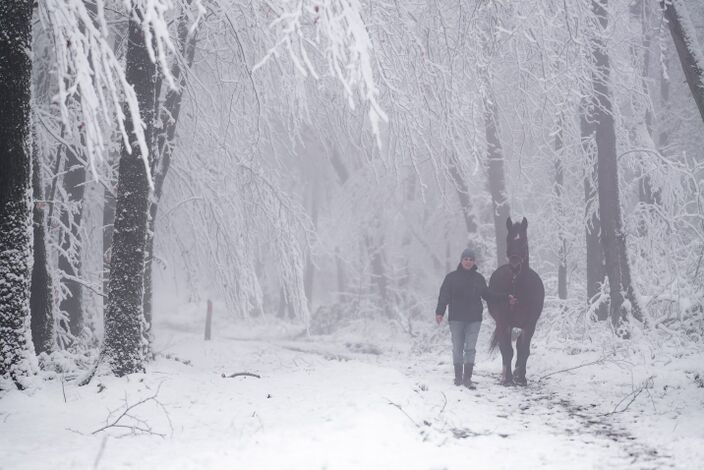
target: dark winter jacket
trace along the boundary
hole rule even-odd
[[[447,274],[441,286],[435,315],[444,315],[447,306],[449,305],[449,321],[466,321],[473,322],[482,320],[483,305],[481,299],[494,302],[507,301],[509,295],[490,292],[485,279],[477,270],[477,266],[473,266],[470,270],[464,269],[460,264],[456,270]]]

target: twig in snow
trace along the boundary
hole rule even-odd
[[[439,413],[440,414],[442,414],[443,413],[445,408],[447,404],[447,398],[444,392],[441,392],[442,398],[443,396],[444,401],[443,405]]]
[[[66,395],[65,390],[64,377],[62,374],[60,378],[61,383],[62,391],[64,402],[65,403],[67,403]]]
[[[107,440],[109,436],[105,435],[102,440],[101,443],[98,453],[94,461],[93,468],[93,469],[97,469],[100,461],[104,452],[106,446]]]
[[[125,408],[120,415],[111,422],[100,428],[92,432],[93,435],[110,428],[123,428],[128,429],[133,433],[137,431],[147,434],[157,435],[161,437],[165,437],[165,434],[153,431],[150,425],[145,421],[130,414],[130,411],[134,409],[138,406],[150,401],[154,401],[158,405],[164,410],[163,406],[157,399],[157,397],[161,386],[161,382],[155,392],[151,395],[131,405],[127,405],[127,400],[125,400]],[[123,418],[129,418],[136,422],[136,424],[124,424],[120,422]],[[109,420],[111,413],[110,413],[106,421]]]
[[[609,415],[626,411],[629,407],[643,391],[652,388],[653,384],[654,376],[650,376],[645,380],[642,383],[638,388],[627,395],[620,401],[616,405],[612,411],[605,415]],[[621,404],[629,398],[630,396],[630,401],[620,410],[618,409]]]
[[[605,362],[605,358],[601,358],[601,359],[587,363],[581,364],[577,366],[556,371],[550,373],[540,377],[537,382],[540,382],[546,378],[557,374],[566,372],[578,369],[584,367],[601,364]]]
[[[156,351],[155,356],[163,357],[167,359],[173,360],[187,366],[191,366],[193,365],[190,359],[183,359],[175,355],[170,353],[157,352]]]
[[[397,408],[418,428],[420,428],[420,427],[412,417],[406,413],[402,406],[392,401],[387,398],[388,404],[389,404]]]
[[[102,346],[101,347],[100,352],[98,356],[93,365],[87,374],[78,382],[78,386],[83,386],[88,385],[97,372],[99,366],[103,359],[104,355],[104,350]]]
[[[247,372],[239,372],[228,375],[224,374],[225,373],[221,374],[222,379],[223,378],[232,378],[240,376],[249,376],[257,378],[262,378],[258,375],[253,373]]]

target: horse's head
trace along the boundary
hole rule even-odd
[[[513,223],[510,217],[508,217],[506,223],[508,232],[507,235],[507,257],[512,268],[516,269],[520,269],[521,265],[528,261],[527,219],[524,217],[520,223]]]

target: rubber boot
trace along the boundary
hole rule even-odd
[[[473,371],[473,368],[474,364],[472,363],[465,363],[464,366],[464,370],[463,385],[471,389],[476,388],[471,380]]]
[[[454,364],[454,370],[455,376],[454,383],[457,387],[458,386],[462,384],[462,364]]]

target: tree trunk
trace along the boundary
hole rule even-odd
[[[103,245],[103,288],[104,300],[109,294],[110,263],[112,255],[112,244],[114,224],[116,200],[113,190],[104,188],[104,195],[102,237]]]
[[[32,267],[32,211],[30,123],[32,18],[33,2],[26,0],[3,0],[0,4],[0,102],[3,108],[0,117],[0,219],[0,322],[0,376],[13,381],[19,389],[27,385],[25,378],[35,373],[37,368],[31,336],[30,319],[30,287]]]
[[[650,63],[650,48],[652,33],[647,22],[650,10],[650,2],[646,0],[641,0],[631,5],[631,13],[641,24],[643,39],[640,47],[633,47],[634,62],[639,63],[639,50],[643,50],[642,73],[640,84],[643,96],[650,96],[648,84]],[[653,135],[654,118],[650,100],[642,100],[636,107],[642,116],[642,121],[638,122],[637,126],[644,126],[649,139],[636,138],[635,147],[646,147],[656,151]],[[652,180],[648,172],[641,171],[639,177],[638,194],[640,202],[647,205],[653,205],[660,204],[660,194],[658,189],[653,187]],[[647,225],[642,222],[637,229],[641,237],[647,236]],[[647,167],[643,161],[641,168]],[[637,130],[636,136],[642,135]],[[638,120],[641,116],[636,116]],[[641,159],[646,158],[642,155]]]
[[[309,310],[312,306],[314,282],[315,278],[315,267],[312,260],[312,256],[309,252],[306,259],[306,263],[304,275],[304,290],[308,304]],[[319,183],[317,177],[314,177],[310,187],[311,209],[311,220],[313,224],[313,228],[317,233],[319,214],[318,189]]]
[[[557,214],[559,227],[558,230],[558,296],[560,300],[567,300],[567,242],[564,231],[563,223],[565,216],[563,196],[564,186],[564,173],[562,160],[564,147],[562,136],[562,130],[560,126],[555,138],[555,145],[556,157],[554,161],[555,173],[555,182],[554,189],[557,205]],[[562,120],[559,125],[562,126]]]
[[[48,266],[46,243],[46,235],[47,229],[45,209],[47,204],[44,202],[40,160],[37,146],[35,141],[32,148],[34,170],[32,176],[32,182],[34,203],[33,210],[33,229],[34,239],[33,254],[34,262],[32,271],[31,292],[30,303],[32,340],[37,354],[44,353],[51,353],[54,348],[55,335],[54,322],[53,281]]]
[[[344,261],[340,255],[340,251],[337,246],[335,250],[336,275],[337,279],[338,293],[338,302],[343,302],[347,300],[348,296],[348,283],[346,273],[344,267]]]
[[[698,42],[695,31],[684,2],[680,0],[660,0],[660,4],[664,11],[669,27],[685,77],[702,119],[704,122],[704,64],[697,60],[702,57],[702,50]]]
[[[507,247],[506,242],[507,231],[505,222],[510,215],[510,208],[506,190],[504,167],[504,157],[498,130],[498,109],[495,101],[491,95],[485,101],[485,119],[486,133],[489,188],[492,199],[493,212],[496,240],[497,267],[505,264]]]
[[[389,300],[388,283],[388,277],[386,271],[386,263],[384,253],[384,235],[381,223],[381,216],[377,213],[371,222],[371,226],[367,228],[364,237],[367,255],[370,259],[371,266],[371,274],[370,278],[373,291],[379,300],[379,306],[386,311]]]
[[[61,301],[59,308],[68,313],[70,333],[75,337],[80,337],[84,327],[84,320],[82,296],[82,285],[74,279],[80,278],[81,261],[80,244],[80,227],[82,215],[82,209],[86,174],[84,165],[79,160],[73,149],[66,147],[66,160],[64,171],[63,183],[67,196],[66,202],[69,207],[61,212],[62,239],[58,262],[59,270],[67,276],[60,279],[69,291],[67,297]],[[77,207],[72,217],[68,213]],[[68,254],[73,251],[72,256]]]
[[[670,93],[670,84],[669,79],[661,68],[660,75],[660,98],[661,104],[660,115],[665,114],[669,111]],[[666,148],[669,144],[669,137],[668,128],[661,122],[657,143],[659,152],[664,154]]]
[[[596,125],[596,140],[598,159],[597,171],[598,179],[599,214],[601,226],[601,241],[604,251],[606,270],[609,279],[610,295],[610,312],[611,320],[618,335],[624,337],[629,335],[625,325],[628,320],[628,309],[624,304],[627,299],[630,303],[630,311],[636,319],[641,319],[640,311],[631,281],[630,268],[626,246],[626,236],[623,230],[619,194],[615,128],[609,84],[610,70],[610,61],[605,42],[598,35],[591,46],[596,65],[596,70],[592,77],[594,85],[594,94],[592,98],[593,114]],[[608,21],[607,12],[607,0],[592,3],[592,7],[600,22],[601,28],[606,29]]]
[[[348,281],[343,259],[340,253],[340,248],[335,246],[335,256],[338,291],[338,302],[345,302],[348,298]],[[346,166],[340,157],[336,147],[333,143],[328,142],[327,147],[331,149],[330,156],[330,162],[337,176],[340,185],[344,185],[349,178],[349,172]]]
[[[144,311],[148,329],[151,329],[153,301],[153,283],[152,278],[155,225],[160,200],[163,193],[163,187],[170,165],[175,146],[176,128],[180,113],[184,88],[186,84],[186,78],[181,68],[179,61],[175,60],[171,69],[172,76],[178,84],[178,90],[168,90],[162,108],[157,110],[160,115],[162,123],[162,131],[156,135],[157,153],[154,165],[154,195],[150,204],[146,248]],[[178,31],[179,49],[186,62],[186,66],[190,68],[194,59],[196,40],[195,35],[188,37],[188,18],[184,9],[179,19]]]
[[[116,201],[116,214],[114,226],[108,300],[105,318],[105,354],[115,375],[120,376],[144,370],[143,339],[143,299],[146,239],[149,204],[149,183],[141,149],[135,142],[130,153],[123,143],[119,165],[119,172]],[[126,62],[126,79],[134,88],[138,101],[141,118],[145,125],[144,135],[150,150],[152,146],[156,84],[156,69],[148,54],[140,21],[143,15],[137,6],[130,16]],[[134,126],[142,124],[134,122],[126,110],[125,128],[131,137],[134,133]]]
[[[472,203],[468,185],[465,180],[459,169],[459,163],[457,155],[453,152],[450,154],[449,171],[455,185],[468,234],[476,233],[477,229],[477,226],[472,208]]]
[[[586,249],[587,304],[592,305],[600,291],[600,284],[605,281],[606,272],[604,262],[604,253],[600,239],[600,223],[597,207],[592,215],[588,219],[585,227]],[[585,104],[580,120],[580,127],[585,157],[592,161],[594,144],[593,142],[596,131],[596,126],[589,105]],[[593,183],[597,174],[598,160],[593,157],[593,163],[589,164],[589,173],[584,178],[585,209],[587,213],[591,212],[591,206],[597,193]],[[596,309],[597,319],[601,321],[607,320],[609,315],[608,303],[600,303]]]

